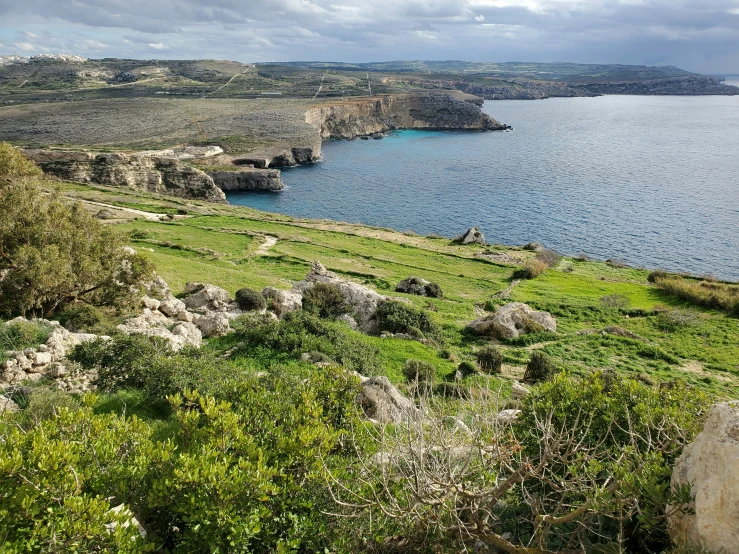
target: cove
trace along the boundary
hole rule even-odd
[[[598,259],[615,258],[633,265],[739,280],[739,97],[606,96],[597,98],[561,98],[541,101],[487,101],[483,110],[500,121],[514,126],[511,132],[450,132],[400,131],[382,140],[325,142],[321,163],[283,170],[286,189],[279,193],[236,192],[227,194],[230,203],[301,217],[324,218],[453,237],[472,225],[481,228],[489,242],[517,245],[535,241],[568,255],[584,254]]]

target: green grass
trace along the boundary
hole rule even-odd
[[[696,324],[666,331],[658,310],[690,306],[687,302],[671,296],[647,281],[647,270],[612,266],[602,262],[565,258],[537,278],[520,282],[505,300],[494,296],[509,287],[514,270],[535,254],[518,248],[491,247],[520,261],[519,265],[493,263],[475,256],[480,247],[456,245],[442,237],[424,237],[328,221],[304,220],[232,206],[195,202],[124,190],[61,184],[70,196],[159,212],[169,209],[186,209],[191,216],[172,222],[131,221],[117,226],[124,232],[136,231],[130,243],[149,258],[176,294],[189,281],[210,282],[233,292],[244,286],[259,290],[267,285],[288,289],[293,282],[303,279],[315,259],[347,279],[366,284],[384,295],[403,298],[418,307],[433,310],[432,317],[444,328],[444,346],[455,355],[455,363],[440,357],[436,349],[412,341],[366,338],[380,348],[384,372],[396,383],[402,383],[401,367],[409,357],[436,364],[440,377],[450,373],[458,361],[471,360],[486,340],[464,332],[464,325],[489,309],[509,301],[520,301],[551,312],[558,320],[558,333],[541,345],[503,344],[504,363],[518,368],[526,364],[532,348],[544,348],[560,368],[580,373],[607,368],[659,382],[679,377],[722,396],[739,393],[739,322],[729,314],[695,306]],[[439,284],[444,292],[444,299],[431,299],[393,292],[397,282],[413,274]],[[600,333],[607,326],[619,326],[640,336],[639,341]],[[618,294],[628,299],[628,306],[620,310],[605,307],[601,298]],[[266,255],[255,255],[266,234],[279,239]],[[227,349],[218,339],[212,347]]]

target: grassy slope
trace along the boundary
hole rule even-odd
[[[291,282],[304,278],[313,260],[320,260],[326,267],[351,279],[371,285],[381,293],[405,297],[419,307],[430,307],[446,330],[448,346],[458,360],[471,358],[483,341],[462,333],[463,325],[482,314],[486,302],[509,285],[516,265],[504,265],[473,257],[480,247],[451,245],[448,239],[407,235],[386,230],[332,222],[295,219],[232,206],[219,206],[162,198],[155,195],[64,184],[68,195],[163,213],[185,208],[190,216],[169,222],[134,220],[119,225],[120,230],[131,233],[131,244],[152,259],[157,269],[176,292],[188,281],[206,281],[233,291],[245,286],[259,289],[268,285],[289,289]],[[531,348],[544,348],[560,366],[577,373],[609,368],[658,381],[679,377],[721,395],[739,393],[739,321],[716,311],[697,309],[699,324],[667,333],[654,307],[687,307],[648,284],[646,270],[613,267],[601,262],[566,259],[533,281],[524,281],[512,290],[510,299],[551,311],[558,319],[558,340],[530,346],[504,346],[506,363],[503,374],[520,377]],[[441,359],[435,350],[415,342],[371,338],[382,348],[387,374],[398,381],[403,362],[411,357],[433,361],[444,375],[453,369],[454,363]],[[426,299],[393,292],[396,283],[411,274],[439,283],[446,294],[444,299]],[[603,308],[601,297],[613,294],[625,295],[630,301],[629,312]],[[592,332],[615,324],[644,337],[644,342]],[[266,255],[255,255],[266,234],[279,239]],[[521,260],[534,254],[518,249],[493,247]]]

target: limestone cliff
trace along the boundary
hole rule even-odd
[[[253,190],[278,191],[283,189],[284,185],[281,179],[281,174],[279,170],[269,169],[247,168],[236,171],[207,171],[208,175],[213,179],[216,185],[223,191],[238,191]]]
[[[38,164],[44,172],[68,180],[112,186],[126,187],[179,197],[217,202],[226,202],[225,195],[209,175],[200,170],[184,164],[176,159],[152,156],[143,154],[105,153],[53,150],[24,150],[26,157]]]
[[[474,97],[470,96],[470,101],[455,98],[452,94],[442,93],[420,92],[359,99],[335,103],[319,104],[306,111],[306,121],[318,129],[322,138],[350,138],[384,132],[400,128],[439,130],[503,130],[507,127],[481,111]]]

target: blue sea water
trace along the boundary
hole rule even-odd
[[[305,217],[334,219],[452,237],[475,225],[482,229],[488,242],[517,245],[535,241],[569,255],[585,254],[599,259],[614,258],[636,265],[739,280],[739,97],[682,97],[608,96],[588,98],[485,102],[484,110],[500,121],[514,126],[510,132],[398,132],[383,140],[325,142],[321,163],[282,171],[286,189],[279,193],[228,193],[229,202],[263,210]]]

